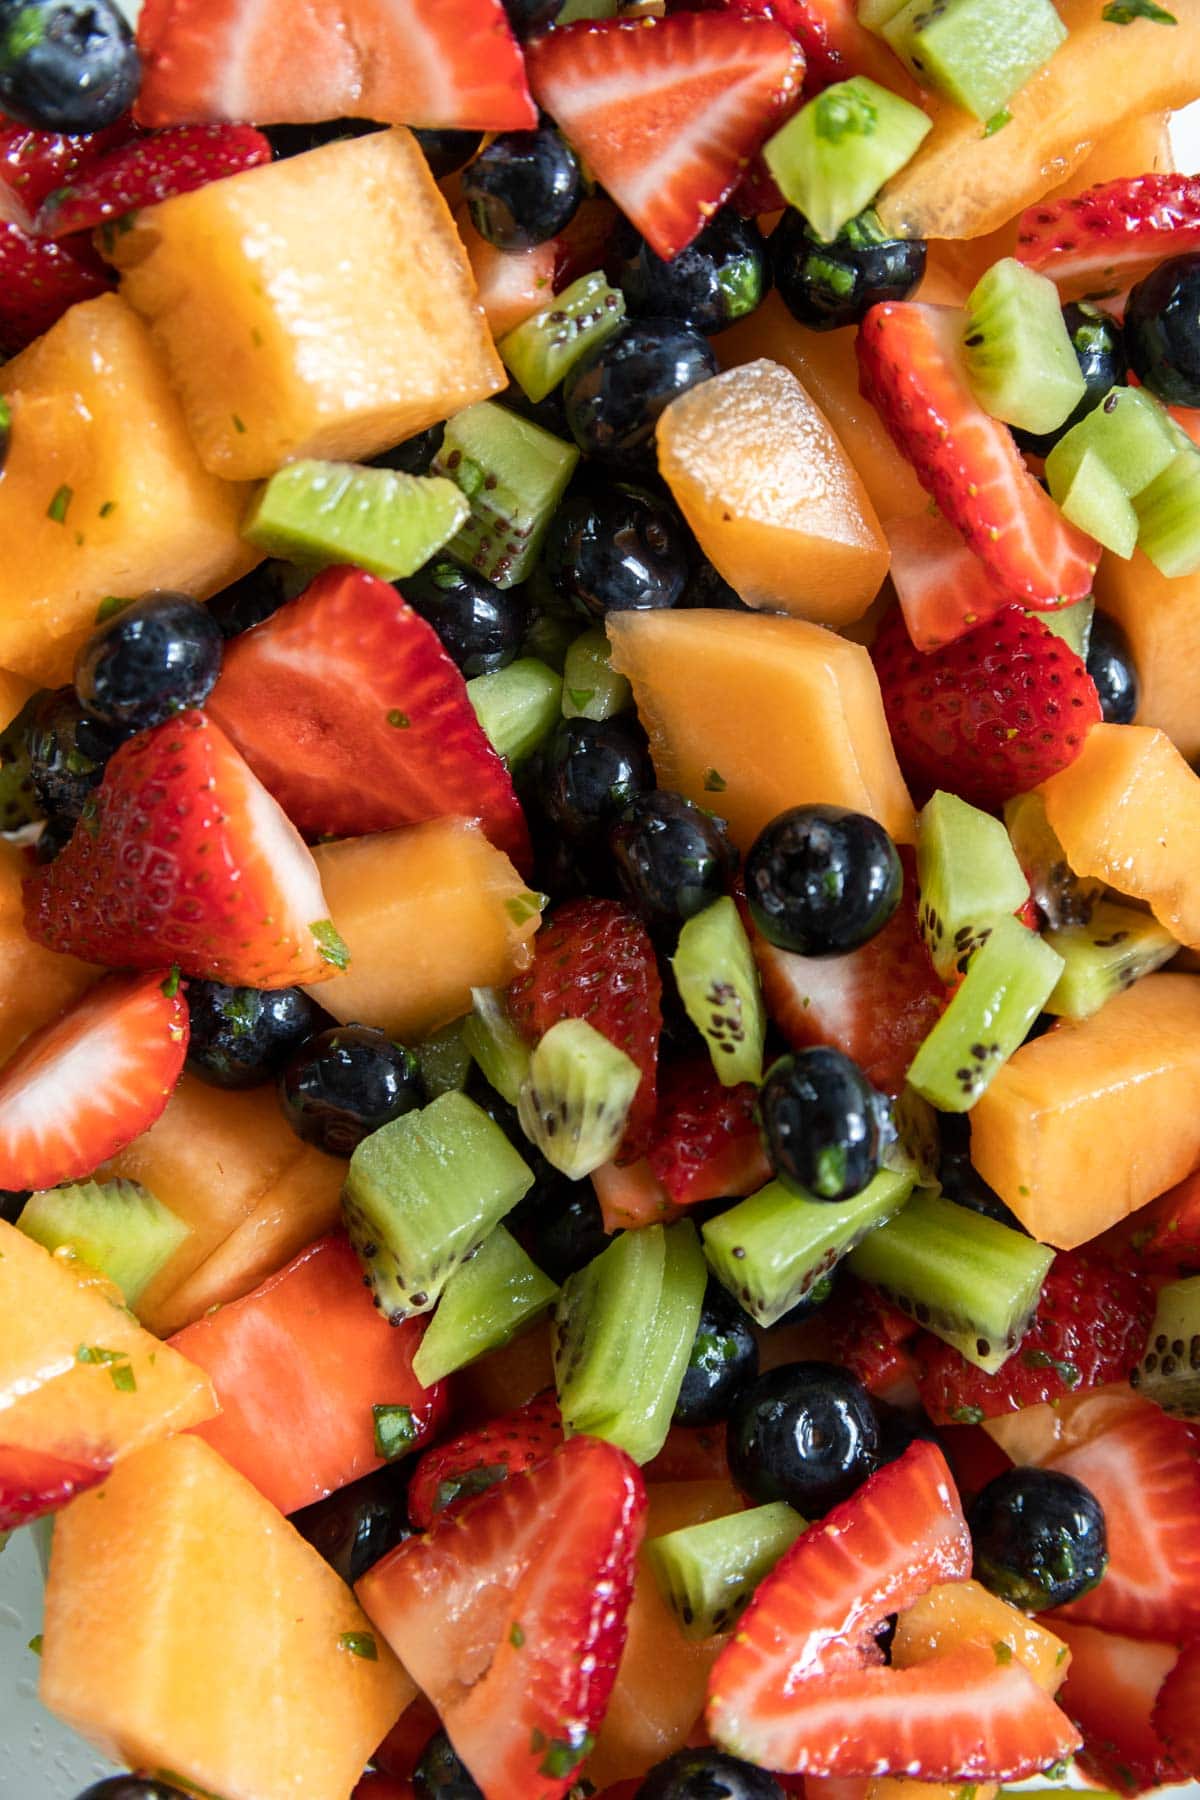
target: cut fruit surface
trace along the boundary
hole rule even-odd
[[[1191,703],[1192,687],[1188,672],[1200,655],[1200,576],[1170,578],[1160,573],[1145,556],[1137,553],[1127,563],[1111,557],[1103,558],[1096,579],[1097,606],[1117,620],[1129,640],[1140,686],[1135,723],[1163,730],[1189,762],[1200,755],[1200,719]]]
[[[1108,297],[1127,290],[1166,257],[1184,254],[1200,246],[1200,180],[1195,176],[1170,173],[1123,173],[1121,179],[1108,180],[1069,197],[1047,200],[1026,210],[1018,221],[1016,254],[1023,263],[1053,279],[1063,300],[1092,296]]]
[[[527,760],[556,726],[567,705],[563,676],[535,657],[523,657],[492,673],[472,677],[467,684],[467,695],[488,740],[498,755],[514,770]],[[599,634],[607,653],[607,641]]]
[[[1050,0],[950,0],[932,9],[922,0],[908,0],[882,26],[883,35],[923,87],[932,87],[982,121],[989,121],[1003,109],[1007,101],[1048,61],[1066,37],[1066,29]]]
[[[899,1615],[892,1650],[892,1666],[903,1668],[918,1666],[950,1647],[966,1643],[983,1644],[996,1650],[997,1661],[1003,1660],[997,1646],[1004,1645],[1049,1695],[1054,1696],[1070,1667],[1063,1643],[1049,1628],[1002,1600],[974,1580],[943,1583],[930,1589]]]
[[[525,1134],[549,1163],[571,1180],[581,1180],[616,1155],[626,1131],[631,1108],[642,1078],[638,1064],[583,1018],[563,1018],[544,1033],[530,1055],[528,1068],[517,1098],[518,1117]]]
[[[413,1361],[418,1380],[429,1386],[468,1363],[506,1344],[523,1328],[553,1305],[559,1288],[531,1260],[503,1225],[496,1225],[475,1255],[452,1275]]]
[[[601,272],[594,272],[580,277],[552,301],[504,335],[498,345],[501,357],[530,401],[538,403],[557,386],[583,354],[608,338],[625,316],[624,294],[611,288]]]
[[[391,580],[411,575],[453,536],[468,515],[466,503],[450,482],[355,464],[302,459],[277,472],[259,494],[243,527],[245,539],[269,554],[304,564],[351,563]]]
[[[109,1182],[84,1181],[33,1193],[16,1220],[21,1231],[52,1252],[64,1248],[115,1283],[131,1309],[187,1237],[190,1228],[144,1187],[118,1178]]]
[[[521,582],[533,569],[546,530],[579,460],[577,447],[497,403],[482,402],[452,417],[431,468],[435,477],[448,477],[460,488],[470,510],[448,544],[449,554],[504,589]]]
[[[1087,924],[1048,932],[1045,940],[1063,960],[1063,969],[1045,1007],[1046,1012],[1069,1018],[1086,1018],[1098,1011],[1113,995],[1170,961],[1180,947],[1172,935],[1145,912],[1104,901],[1097,903]]]
[[[1086,387],[1053,283],[1008,257],[988,269],[968,298],[964,349],[967,374],[979,398],[992,415],[1030,432],[1043,433],[1058,429],[1085,395]]]
[[[943,982],[967,971],[968,963],[996,920],[1019,911],[1029,897],[1029,887],[1002,823],[947,792],[938,789],[919,815],[917,859],[920,925],[933,962]]]
[[[969,631],[1011,603],[1011,595],[938,510],[925,506],[917,514],[888,519],[885,530],[891,556],[890,573],[909,638],[917,650],[928,654]],[[1049,612],[1043,616],[1048,622],[1062,615]]]
[[[688,1016],[706,1040],[715,1072],[724,1086],[761,1081],[766,1019],[751,945],[734,900],[726,895],[690,918],[682,926],[672,964],[678,991]]]
[[[1070,1670],[1062,1695],[1062,1706],[1082,1732],[1084,1741],[1078,1760],[1080,1769],[1094,1781],[1105,1783],[1118,1794],[1134,1795],[1181,1778],[1182,1771],[1155,1723],[1156,1702],[1179,1654],[1173,1643],[1143,1641],[1063,1620],[1055,1625],[1071,1652]]]
[[[780,128],[763,146],[763,160],[785,199],[805,216],[820,239],[832,240],[842,227],[868,207],[883,184],[907,163],[931,128],[929,116],[896,93],[861,75],[825,88]]]
[[[1169,1283],[1159,1290],[1155,1315],[1145,1341],[1145,1352],[1130,1378],[1137,1390],[1169,1413],[1194,1418],[1200,1411],[1200,1282],[1200,1275]]]
[[[664,1596],[689,1639],[704,1640],[734,1624],[758,1585],[805,1528],[805,1521],[785,1502],[776,1502],[649,1539],[645,1549]]]

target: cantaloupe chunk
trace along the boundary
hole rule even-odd
[[[0,729],[8,725],[35,690],[35,684],[25,677],[5,669],[0,669]]]
[[[1067,1250],[1091,1239],[1174,1184],[1200,1163],[1200,978],[1163,972],[1145,977],[1084,1021],[1060,1021],[1053,1031],[1023,1045],[1003,1067],[970,1114],[972,1162],[1037,1240]]]
[[[662,414],[657,425],[658,467],[706,555],[747,604],[837,627],[860,617],[878,592],[888,568],[889,552],[867,492],[821,412],[792,373],[779,364],[761,358],[705,382],[678,397]]]
[[[736,846],[745,851],[763,826],[788,807],[829,802],[874,816],[898,841],[913,842],[915,831],[912,804],[895,759],[873,667],[866,649],[807,621],[718,610],[611,612],[606,622],[614,668],[630,677],[660,783],[727,819]],[[337,898],[326,888],[336,913]]]
[[[1200,669],[1200,574],[1172,579],[1161,574],[1140,551],[1129,560],[1104,555],[1097,572],[1095,591],[1098,608],[1118,620],[1129,640],[1141,687],[1135,723],[1162,729],[1189,763],[1200,755],[1200,708],[1197,704],[1197,673]]]
[[[162,358],[144,325],[119,296],[105,295],[70,309],[49,332],[0,369],[0,392],[12,407],[12,435],[0,490],[0,663],[49,687],[70,679],[75,649],[94,626],[98,604],[109,595],[136,596],[154,588],[175,589],[206,598],[262,560],[238,535],[249,492],[207,473],[196,455]]]
[[[138,212],[132,229],[115,237],[111,255],[122,271],[122,292],[149,323],[164,349],[199,456],[212,472],[237,480],[265,476],[293,457],[365,458],[499,390],[506,383],[451,216],[412,134],[399,129],[331,143],[310,152],[244,173]]]
[[[21,883],[31,869],[24,850],[10,843],[0,843],[0,1064],[8,1059],[24,1038],[66,1009],[102,972],[97,966],[54,952],[32,942],[24,931]]]
[[[320,986],[319,1003],[338,1019],[376,1026],[409,1043],[432,1033],[471,1010],[471,987],[503,986],[531,960],[530,942],[539,922],[538,906],[507,857],[488,843],[475,821],[448,818],[314,848],[325,894],[351,955],[350,968]]]
[[[40,1688],[42,1702],[115,1761],[234,1800],[346,1800],[372,1751],[416,1693],[413,1685],[335,1572],[256,1489],[199,1438],[181,1436],[126,1461],[103,1487],[80,1498],[56,1525],[46,1596]]]
[[[1182,943],[1200,947],[1200,782],[1165,733],[1147,726],[1101,724],[1090,729],[1080,757],[1041,786],[1047,817],[1076,875],[1099,877],[1121,893],[1145,901],[1165,928]]]

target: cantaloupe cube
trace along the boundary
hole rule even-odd
[[[761,828],[786,808],[808,803],[827,803],[862,811],[876,818],[900,842],[915,841],[914,811],[891,745],[875,672],[866,649],[819,626],[796,619],[713,610],[611,612],[606,622],[614,668],[630,677],[660,783],[727,819],[735,844],[746,851]]]
[[[347,1800],[369,1756],[416,1692],[411,1682],[337,1574],[256,1489],[203,1440],[187,1436],[151,1448],[124,1463],[103,1487],[81,1497],[57,1523],[46,1594],[40,1693],[43,1703],[116,1761],[234,1800]]]
[[[208,597],[262,560],[239,536],[248,490],[216,478],[201,466],[157,348],[137,315],[115,294],[71,308],[48,333],[0,369],[0,393],[10,401],[13,417],[11,443],[0,487],[0,664],[51,687],[70,678],[75,649],[94,626],[98,604],[109,595],[135,597],[158,587]]]
[[[822,413],[793,374],[781,365],[761,358],[699,385],[675,399],[657,421],[658,467],[707,556],[747,604],[837,627],[860,617],[877,594],[888,569],[889,551],[867,492]]]
[[[506,382],[448,208],[411,133],[398,129],[341,141],[244,173],[143,210],[111,247],[128,301],[148,320],[164,350],[199,454],[206,467],[230,479],[261,478],[295,457],[365,458],[499,390]]]
[[[1136,724],[1161,728],[1189,762],[1200,756],[1200,708],[1195,701],[1200,680],[1200,574],[1172,579],[1161,574],[1143,553],[1137,551],[1129,561],[1110,555],[1102,557],[1095,582],[1096,605],[1117,620],[1129,639],[1140,687]]]
[[[350,968],[320,985],[319,1003],[341,1021],[373,1025],[409,1043],[434,1032],[470,1010],[472,987],[505,986],[531,959],[530,942],[540,919],[538,907],[506,855],[489,844],[475,821],[448,818],[314,848],[327,902],[350,952]]]
[[[99,968],[33,943],[24,931],[21,883],[31,869],[24,850],[10,843],[0,843],[0,1064],[7,1060],[25,1037],[59,1014],[103,973]]]
[[[25,677],[8,670],[0,669],[0,730],[14,719],[25,703],[36,690],[35,684]]]

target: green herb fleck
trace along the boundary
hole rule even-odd
[[[1103,9],[1102,19],[1106,22],[1124,26],[1139,18],[1160,24],[1175,25],[1179,22],[1174,15],[1151,0],[1111,0]]]
[[[1052,1368],[1058,1373],[1066,1386],[1070,1388],[1076,1387],[1082,1378],[1077,1366],[1071,1362],[1057,1359],[1041,1349],[1033,1348],[1021,1353],[1021,1360],[1029,1368]]]
[[[75,1354],[76,1363],[88,1365],[111,1365],[129,1361],[127,1352],[112,1350],[94,1345],[79,1344]]]
[[[958,1789],[957,1793],[956,1800],[976,1800],[977,1790],[977,1784],[966,1784]]]
[[[845,84],[840,84],[825,91],[812,103],[817,136],[829,142],[839,142],[847,136],[869,137],[874,134],[878,121],[878,109],[868,97]]]
[[[963,1424],[976,1425],[981,1424],[985,1416],[981,1408],[974,1404],[960,1406],[954,1409],[950,1416],[953,1422]]]
[[[132,1393],[137,1391],[135,1372],[128,1362],[112,1366],[109,1371],[112,1384],[119,1392]]]
[[[1001,110],[994,114],[986,121],[982,134],[984,138],[989,138],[1001,130],[1012,121],[1012,114],[1006,110]]]
[[[841,1197],[847,1175],[847,1155],[843,1145],[830,1143],[821,1147],[815,1159],[815,1171],[814,1192],[829,1200]]]
[[[398,709],[391,709],[387,714],[387,723],[394,728],[405,729],[410,728],[411,722],[408,714]]]
[[[11,407],[8,400],[0,395],[0,433],[6,433],[10,430],[12,419]]]
[[[1018,1193],[1024,1197],[1028,1197],[1030,1190],[1025,1184],[1018,1184]]]
[[[374,1423],[374,1442],[376,1454],[390,1462],[405,1454],[416,1442],[417,1432],[411,1408],[402,1404],[378,1405],[372,1407]]]
[[[235,413],[231,415],[232,421],[235,431],[239,434],[245,434],[247,428],[240,416]]]
[[[1013,1649],[1006,1641],[996,1640],[993,1644],[993,1650],[997,1664],[1002,1665],[1010,1664],[1013,1658]]]
[[[85,801],[80,817],[80,823],[88,834],[95,838],[99,831],[99,806],[94,794]]]
[[[548,896],[541,893],[525,890],[505,901],[505,909],[511,919],[519,926],[524,924],[532,917],[539,915],[548,902]]]
[[[179,967],[176,963],[171,969],[167,978],[161,983],[161,990],[165,998],[174,998],[179,992],[181,981],[181,972]]]
[[[570,1776],[579,1763],[589,1754],[594,1744],[592,1733],[581,1733],[576,1741],[553,1739],[547,1744],[545,1756],[539,1766],[539,1773],[553,1779],[564,1779]]]
[[[56,491],[47,509],[47,517],[54,522],[61,524],[65,522],[69,508],[73,498],[73,488],[69,485],[63,484]]]
[[[719,266],[716,275],[716,284],[725,298],[727,319],[733,321],[754,311],[763,298],[761,263],[757,257],[750,256]]]
[[[310,930],[316,942],[321,958],[337,969],[342,970],[348,967],[350,960],[350,951],[331,921],[327,919],[310,924]]]
[[[261,331],[256,327],[251,327],[251,341],[255,348],[262,348],[264,340]]]
[[[29,1641],[27,1647],[30,1652],[38,1656],[42,1656],[44,1641],[43,1634],[39,1633],[33,1636]]]
[[[338,1641],[338,1647],[361,1659],[374,1662],[378,1660],[378,1650],[376,1638],[369,1632],[351,1632],[340,1634]]]
[[[705,771],[703,784],[705,792],[722,792],[726,790],[727,784],[720,772],[714,768],[709,768]]]
[[[514,1621],[510,1629],[509,1638],[510,1643],[514,1648],[519,1649],[525,1645],[525,1635],[519,1622]]]
[[[567,692],[573,706],[580,712],[594,696],[595,688],[569,688]]]
[[[1057,1653],[1055,1661],[1055,1667],[1061,1666],[1069,1653],[1068,1646],[1062,1645]]]
[[[132,598],[109,595],[102,600],[97,610],[96,617],[96,623],[101,624],[118,614],[132,603]]]
[[[819,284],[835,295],[844,298],[852,293],[858,278],[856,273],[847,263],[813,251],[804,258],[804,278],[814,285]]]
[[[41,44],[45,34],[46,17],[43,7],[27,6],[18,11],[12,20],[5,35],[5,45],[8,59],[13,63],[18,63]]]
[[[99,517],[103,519],[109,517],[117,508],[118,502],[110,499],[104,502],[99,509]]]

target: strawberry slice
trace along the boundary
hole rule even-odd
[[[830,1332],[832,1358],[850,1371],[873,1394],[884,1398],[912,1381],[912,1363],[908,1348],[918,1329],[914,1322],[887,1301],[877,1289],[851,1278],[840,1290]]]
[[[356,1585],[359,1601],[436,1708],[459,1756],[489,1800],[557,1800],[566,1793],[605,1711],[625,1639],[636,1557],[644,1526],[646,1496],[639,1470],[622,1451],[598,1440],[581,1437],[570,1440],[548,1459],[500,1484],[388,1554]]]
[[[1063,1708],[1083,1732],[1084,1744],[1078,1760],[1082,1769],[1096,1781],[1129,1796],[1180,1778],[1183,1772],[1156,1727],[1154,1706],[1178,1654],[1172,1644],[1139,1641],[1083,1626],[1069,1625],[1057,1616],[1051,1628],[1071,1650],[1070,1664],[1060,1698]]]
[[[1056,281],[1062,300],[1111,297],[1128,289],[1164,259],[1200,248],[1200,176],[1169,173],[1148,173],[1102,183],[1074,196],[1042,201],[1028,208],[1019,218],[1016,254],[1021,262]]]
[[[113,276],[86,238],[57,242],[33,236],[11,221],[0,223],[0,355],[14,354],[51,327],[71,305],[109,290]]]
[[[891,553],[890,573],[911,642],[922,652],[933,651],[969,631],[1011,603],[1011,596],[938,511],[890,520],[883,526]]]
[[[670,1201],[665,1189],[650,1168],[645,1156],[631,1162],[609,1161],[592,1172],[591,1180],[601,1212],[604,1229],[609,1234],[624,1229],[634,1229],[659,1223],[670,1223],[679,1216],[679,1208]]]
[[[986,413],[975,398],[966,375],[960,349],[965,317],[958,309],[911,302],[887,302],[869,309],[856,339],[862,393],[875,406],[892,437],[944,514],[1014,602],[1049,610],[1088,595],[1100,554],[1096,542],[1068,522],[1029,472],[1007,427]]]
[[[0,1189],[41,1189],[84,1177],[150,1127],[162,1113],[183,1068],[189,1033],[189,1014],[177,976],[161,968],[151,975],[107,978],[83,994],[67,1011],[27,1038],[0,1073]]]
[[[428,1451],[418,1461],[408,1487],[408,1513],[413,1525],[424,1531],[440,1512],[450,1510],[512,1475],[528,1469],[552,1454],[564,1440],[556,1393],[550,1391],[535,1397],[513,1412],[490,1421]]]
[[[899,611],[887,616],[871,649],[889,728],[901,767],[918,796],[926,796],[953,771],[954,792],[974,805],[997,810],[1010,796],[1027,791],[1076,760],[1087,732],[1101,717],[1096,687],[1075,652],[1041,622],[1011,607],[937,651],[923,655],[913,647]]]
[[[138,138],[90,161],[65,185],[59,186],[44,199],[35,219],[36,232],[55,239],[104,224],[132,211],[202,187],[211,182],[270,161],[273,154],[269,141],[250,125],[220,125],[182,126]]]
[[[0,186],[15,203],[14,217],[27,228],[47,195],[72,179],[82,168],[128,139],[134,129],[131,116],[126,115],[110,126],[91,134],[65,134],[35,129],[0,119]]]
[[[1019,1661],[999,1662],[990,1646],[964,1645],[901,1672],[880,1664],[873,1636],[885,1619],[939,1582],[967,1578],[971,1568],[971,1541],[943,1455],[933,1444],[919,1440],[802,1536],[759,1587],[733,1638],[718,1657],[710,1677],[706,1720],[714,1743],[764,1767],[815,1776],[902,1774],[934,1781],[999,1780],[1032,1774],[1070,1752],[1079,1741],[1067,1720]]]
[[[1158,1692],[1153,1711],[1153,1726],[1179,1769],[1191,1776],[1200,1775],[1200,1640],[1186,1646]],[[1170,1771],[1153,1779],[1170,1779]]]
[[[59,1510],[78,1494],[98,1485],[106,1479],[112,1467],[111,1462],[91,1463],[76,1462],[21,1446],[7,1445],[0,1441],[0,1532],[15,1530],[48,1513]]]
[[[189,711],[129,740],[117,750],[66,847],[25,883],[25,926],[31,938],[47,947],[111,966],[155,967],[174,961],[186,975],[263,988],[322,981],[345,965],[346,950],[330,922],[315,862],[292,825],[219,728],[202,712]]]
[[[299,830],[308,836],[355,836],[454,814],[477,818],[492,841],[523,866],[529,861],[528,834],[510,775],[478,722],[461,675],[432,627],[409,607],[391,584],[356,568],[325,569],[298,597],[230,644],[207,708]]]
[[[762,1144],[755,1108],[756,1090],[749,1082],[728,1087],[721,1085],[708,1054],[669,1066],[663,1073],[658,1109],[647,1154],[648,1167],[674,1205],[684,1207],[724,1196],[738,1197],[752,1194],[771,1180],[771,1168]]]
[[[1187,1177],[1152,1204],[1146,1215],[1146,1233],[1144,1240],[1140,1231],[1135,1241],[1142,1257],[1150,1264],[1183,1275],[1200,1271],[1200,1170]]]
[[[728,0],[730,10],[747,15],[772,17],[781,22],[805,53],[804,92],[807,97],[854,75],[864,75],[919,104],[920,93],[907,71],[882,40],[866,30],[859,20],[855,0]]]
[[[429,1739],[441,1728],[438,1716],[428,1700],[418,1693],[370,1757],[373,1767],[401,1780],[410,1780]]]
[[[661,257],[671,259],[687,246],[736,187],[746,165],[780,121],[783,109],[798,96],[804,56],[782,25],[769,18],[745,18],[733,13],[679,13],[662,18],[582,22],[552,31],[527,47],[529,77],[536,98],[552,115],[602,185]]]
[[[145,0],[136,33],[144,71],[136,111],[140,123],[150,126],[249,118],[260,124],[302,124],[350,116],[421,128],[493,130],[532,128],[537,116],[526,82],[522,57],[500,0],[279,0]]]

